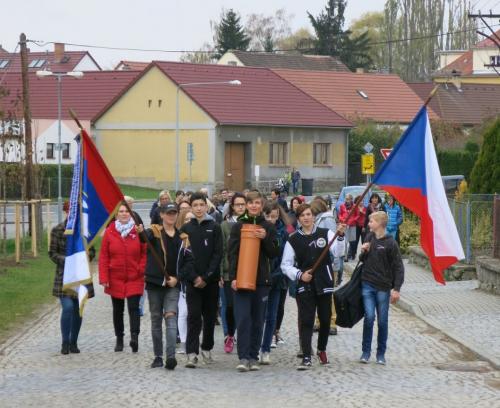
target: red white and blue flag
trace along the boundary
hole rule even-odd
[[[110,173],[88,134],[82,128],[79,139],[77,159],[74,166],[70,204],[70,209],[65,234],[67,236],[65,265],[63,279],[63,289],[73,289],[78,294],[81,313],[88,294],[86,284],[92,283],[87,251],[94,244],[100,233],[114,216],[123,198],[123,195]]]
[[[450,266],[464,258],[464,254],[456,226],[448,204],[439,168],[426,107],[424,105],[402,136],[387,159],[373,178],[373,182],[396,198],[400,203],[418,216],[421,222],[421,231],[420,238],[422,248],[429,258],[435,280],[444,285],[443,271]]]

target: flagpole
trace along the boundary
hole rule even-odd
[[[335,240],[338,236],[340,234],[336,231],[333,238],[329,242],[322,252],[320,256],[314,264],[311,269],[310,273],[313,274],[328,253]],[[373,185],[373,182],[370,182],[362,193],[355,202],[353,206],[349,212],[345,221],[344,220],[345,225],[351,218],[356,208],[357,208]],[[423,106],[427,107],[430,102],[437,92],[441,84],[437,84],[430,93],[428,97],[425,101]]]
[[[146,243],[155,261],[160,268],[164,272],[165,278],[167,281],[171,278],[166,269],[166,264],[164,265],[162,260],[158,253],[149,240],[146,233],[143,228],[142,232],[138,232],[140,236],[142,241]],[[141,225],[138,219],[126,200],[123,200],[121,204],[124,205],[134,221],[135,225],[137,226]],[[80,130],[83,130],[83,127],[76,114],[72,109],[69,109],[69,113],[72,118],[76,123]]]

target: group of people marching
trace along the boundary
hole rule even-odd
[[[130,211],[133,201],[130,197],[120,206],[115,220],[110,223],[104,233],[99,254],[99,282],[112,300],[113,324],[116,338],[115,353],[124,350],[124,311],[126,302],[130,324],[130,346],[133,352],[138,352],[141,319],[145,288],[149,305],[154,356],[151,366],[173,370],[177,364],[176,354],[186,353],[185,367],[196,368],[200,363],[213,364],[214,330],[220,313],[225,336],[224,351],[231,354],[236,344],[238,359],[236,369],[241,372],[255,371],[271,363],[270,353],[273,346],[283,342],[280,332],[287,294],[295,297],[298,309],[299,362],[297,370],[311,369],[313,359],[312,339],[314,330],[318,331],[316,354],[319,364],[328,364],[327,347],[329,336],[336,333],[334,304],[332,298],[334,287],[342,282],[343,262],[356,257],[359,238],[363,237],[360,258],[363,262],[362,283],[363,302],[365,310],[361,362],[369,363],[374,320],[377,310],[378,332],[377,363],[384,364],[388,330],[388,303],[397,301],[404,276],[404,270],[396,240],[402,219],[400,207],[390,199],[384,208],[378,195],[372,195],[370,204],[353,209],[354,199],[348,195],[338,214],[329,210],[327,201],[318,196],[307,204],[301,196],[293,197],[289,203],[281,197],[280,191],[274,191],[269,201],[257,190],[234,193],[224,189],[209,200],[207,190],[191,193],[177,192],[174,201],[166,190],[162,192],[151,210],[151,226],[145,229],[138,214]],[[62,354],[79,353],[77,342],[81,321],[76,294],[62,290],[65,250],[65,222],[53,228],[49,255],[57,265],[53,294],[60,299],[61,307]],[[242,226],[253,224],[253,238],[260,240],[255,290],[237,289]],[[334,235],[338,234],[326,257],[318,260]],[[89,296],[93,296],[92,286],[88,284]]]

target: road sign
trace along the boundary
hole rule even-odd
[[[362,168],[362,174],[374,174],[375,172],[375,161],[374,154],[370,153],[368,153],[362,155],[362,164],[361,162]]]
[[[381,148],[380,151],[385,161],[388,158],[393,149],[391,148]]]
[[[368,142],[363,146],[365,147],[363,147],[366,153],[371,153],[374,147],[370,142]]]

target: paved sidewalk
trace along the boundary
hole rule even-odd
[[[295,356],[298,348],[296,304],[288,298],[282,332],[287,343],[271,352],[272,365],[265,367],[259,372],[239,373],[235,372],[236,356],[223,354],[221,327],[216,328],[215,364],[194,370],[183,368],[183,357],[179,356],[179,365],[173,373],[161,368],[151,369],[152,349],[149,312],[142,319],[139,352],[133,355],[127,345],[122,353],[113,353],[114,340],[110,299],[97,287],[97,296],[87,303],[79,344],[82,354],[64,356],[60,354],[59,307],[55,307],[36,320],[25,325],[27,329],[6,345],[0,347],[0,407],[5,408],[34,407],[38,408],[129,407],[240,407],[287,407],[341,407],[377,408],[384,407],[491,408],[498,405],[500,386],[500,372],[492,368],[487,362],[481,361],[458,344],[416,317],[393,306],[390,313],[390,331],[386,366],[359,364],[362,324],[356,325],[352,330],[340,328],[338,336],[330,337],[328,348],[331,364],[321,367],[316,360],[312,371],[300,372],[295,369],[298,360]]]
[[[451,282],[447,282],[444,286],[436,283],[431,272],[419,266],[409,263],[405,259],[405,282],[401,292],[400,307],[418,317],[434,328],[442,332],[497,368],[500,369],[500,297],[477,289],[479,285],[478,280]],[[353,262],[346,264],[346,271],[351,272],[354,267]]]

